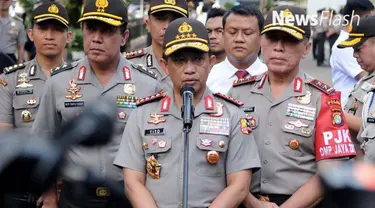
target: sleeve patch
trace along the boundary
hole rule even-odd
[[[315,144],[315,152],[317,161],[328,159],[346,157],[350,156],[351,157],[356,155],[354,145],[352,142],[348,126],[340,104],[340,100],[341,92],[338,92],[332,95],[328,95],[323,92],[321,98],[321,103],[320,112],[318,116],[316,121]]]

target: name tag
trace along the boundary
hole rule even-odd
[[[158,128],[156,129],[146,129],[144,134],[146,135],[144,136],[154,136],[165,135],[165,131],[164,128]]]
[[[368,117],[367,119],[367,123],[375,123],[375,118],[371,117]]]
[[[247,113],[254,112],[255,112],[255,107],[250,107],[244,106],[246,107],[242,107],[242,110]]]
[[[65,102],[64,103],[65,108],[74,107],[84,107],[84,101],[74,101],[68,102],[69,101]]]
[[[16,90],[16,95],[22,95],[29,94],[33,94],[33,89],[23,89],[21,90]]]

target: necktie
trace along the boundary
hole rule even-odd
[[[245,70],[239,70],[234,74],[240,79],[244,78],[249,75],[249,73]]]

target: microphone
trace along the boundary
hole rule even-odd
[[[192,86],[188,85],[185,85],[181,88],[180,93],[182,96],[183,100],[183,104],[181,108],[181,116],[183,119],[183,125],[184,129],[190,129],[192,126],[194,114],[194,108],[192,103],[195,92],[194,88]]]

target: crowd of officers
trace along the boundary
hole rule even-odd
[[[10,193],[5,196],[7,204],[3,207],[60,207],[64,208],[117,207],[163,208],[182,207],[183,163],[184,145],[181,112],[182,100],[180,89],[185,85],[190,85],[196,90],[193,98],[195,113],[190,135],[189,160],[189,207],[328,207],[322,202],[323,192],[317,175],[319,169],[349,160],[364,151],[365,161],[372,161],[375,116],[373,101],[375,88],[372,79],[375,66],[373,58],[375,17],[364,17],[350,32],[349,39],[341,43],[338,47],[353,47],[358,61],[369,74],[356,86],[344,111],[341,107],[340,92],[305,73],[299,66],[301,60],[307,56],[311,48],[310,38],[311,34],[310,25],[273,23],[272,12],[282,13],[285,17],[306,15],[305,9],[293,6],[281,6],[273,9],[264,20],[255,7],[237,5],[223,15],[212,16],[222,18],[222,25],[207,28],[197,20],[188,18],[188,7],[185,0],[152,0],[146,25],[152,37],[152,46],[121,55],[119,46],[124,46],[128,39],[126,4],[121,0],[88,0],[79,20],[82,24],[85,58],[72,63],[64,63],[62,51],[73,35],[68,29],[69,19],[65,8],[57,3],[44,3],[34,10],[32,16],[32,28],[27,31],[29,38],[34,42],[37,53],[32,61],[6,68],[0,78],[0,127],[6,129],[15,128],[50,137],[66,122],[79,115],[85,105],[94,104],[101,96],[112,101],[117,111],[116,128],[111,142],[104,146],[89,148],[77,146],[71,148],[67,155],[68,162],[88,168],[100,177],[123,184],[125,196],[121,197],[114,196],[106,186],[88,186],[85,197],[77,198],[73,192],[74,182],[62,177],[58,184],[40,196],[30,193]],[[228,93],[213,92],[205,85],[211,69],[219,58],[223,62],[223,50],[216,38],[219,33],[224,33],[233,39],[232,53],[239,55],[247,48],[241,47],[244,40],[259,37],[259,42],[267,71],[258,75],[238,77]],[[361,117],[362,121],[361,130],[358,138],[351,137],[352,121]],[[253,21],[259,28],[254,31],[241,24],[236,28],[229,25],[230,20],[237,23]],[[354,145],[361,141],[362,149]],[[213,50],[209,44],[215,42]],[[259,48],[251,53],[258,54]]]

